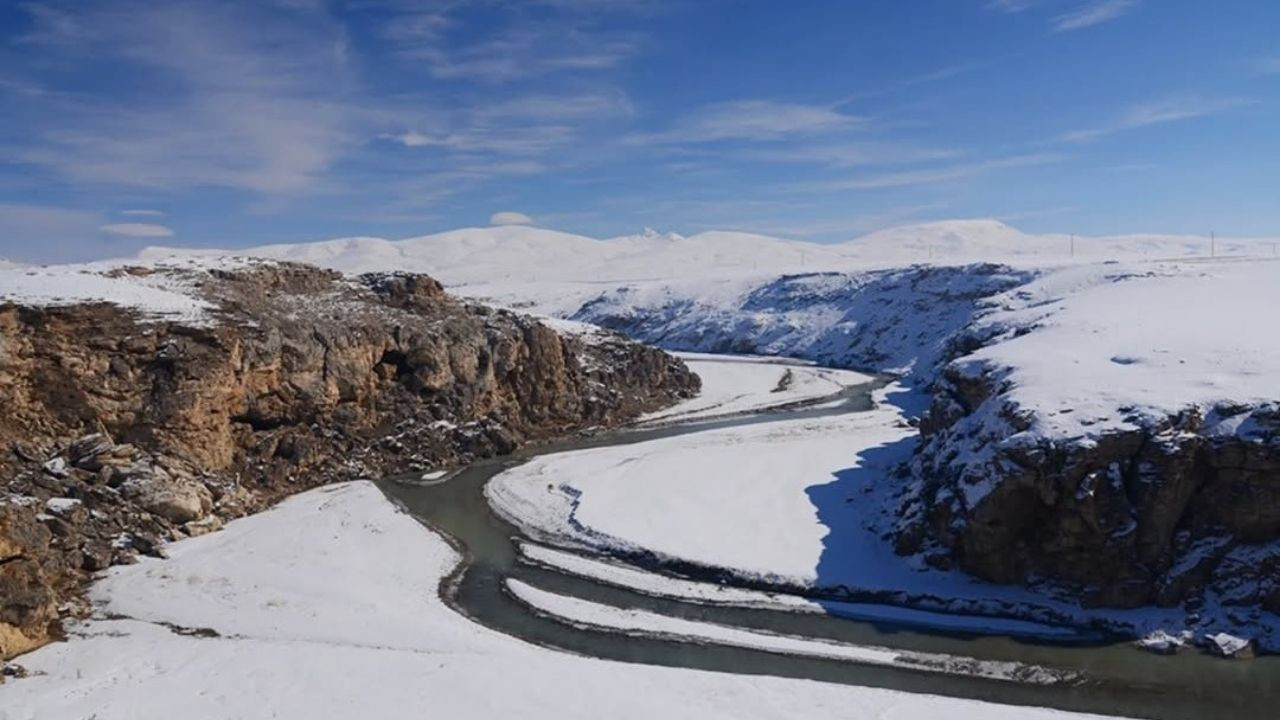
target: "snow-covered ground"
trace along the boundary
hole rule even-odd
[[[878,447],[894,447],[893,461],[901,461],[913,442],[913,429],[896,423],[897,412],[885,406],[876,411],[816,419],[790,420],[701,432],[647,442],[538,457],[492,479],[485,491],[497,511],[525,528],[531,535],[618,551],[650,550],[666,557],[685,559],[798,585],[819,583],[819,566],[832,518],[823,518],[809,495],[813,489],[837,481],[839,472],[884,472],[890,463],[864,459],[865,452]]]
[[[652,573],[609,559],[584,555],[526,541],[518,543],[522,562],[557,570],[563,573],[637,591],[651,596],[673,598],[706,604],[745,607],[779,609],[819,613],[824,611],[820,604],[799,596],[782,593],[770,593],[706,582],[687,580]]]
[[[947,628],[947,622],[886,605],[861,605],[836,601],[846,590],[891,597],[915,610],[951,612],[951,626],[994,634],[1052,636],[1055,629],[1010,618],[1087,627],[1097,622],[1137,636],[1162,629],[1178,632],[1186,622],[1181,609],[1146,608],[1133,610],[1084,608],[1070,598],[1045,595],[1025,588],[984,583],[961,572],[932,569],[916,558],[899,556],[883,534],[892,516],[894,483],[887,481],[889,470],[910,457],[918,436],[887,399],[905,391],[896,385],[877,392],[878,408],[869,412],[812,419],[787,420],[706,431],[640,443],[542,456],[494,477],[485,492],[496,511],[539,540],[608,554],[652,556],[667,564],[688,563],[801,592],[835,593],[835,599],[819,603],[830,614]],[[570,570],[658,595],[681,595],[715,603],[715,593],[656,576],[640,577],[584,566],[578,560]],[[775,597],[727,597],[724,604],[784,604]],[[1277,629],[1257,627],[1260,638]],[[557,563],[542,552],[541,562]]]
[[[504,587],[516,598],[537,612],[569,624],[597,628],[634,635],[699,641],[781,654],[851,661],[864,664],[911,668],[929,672],[962,675],[1046,685],[1075,683],[1081,679],[1077,674],[1005,661],[982,662],[934,653],[923,653],[771,633],[671,617],[641,609],[615,607],[544,591],[519,580],[507,579]]]
[[[685,421],[757,411],[768,408],[812,401],[836,394],[849,387],[869,382],[874,378],[857,372],[820,367],[797,362],[783,363],[761,357],[741,357],[692,353],[674,353],[704,380],[698,397],[642,417],[641,422],[672,421]]]
[[[1144,420],[1159,420],[1192,405],[1207,408],[1219,402],[1250,404],[1280,401],[1280,334],[1269,331],[1280,303],[1280,260],[1201,262],[1165,262],[1142,265],[1091,265],[1061,269],[989,301],[990,308],[969,331],[992,338],[987,345],[956,363],[970,373],[985,366],[998,369],[1013,386],[1006,398],[1035,417],[1032,433],[1056,437],[1077,437]]]
[[[974,634],[997,633],[1020,637],[1053,640],[1071,640],[1081,638],[1080,633],[1073,628],[1005,618],[973,617],[873,603],[846,602],[829,600],[819,601],[791,593],[751,590],[712,582],[689,580],[646,570],[604,557],[592,557],[530,542],[520,542],[519,547],[521,561],[608,585],[625,588],[647,595],[707,605],[772,609],[815,614],[830,614],[850,619],[891,622],[898,626]]]
[[[761,718],[1047,718],[1068,716],[1059,712],[875,689],[598,661],[536,647],[486,629],[453,612],[437,598],[437,585],[459,560],[455,551],[441,538],[394,508],[372,484],[360,482],[319,489],[296,496],[270,511],[229,524],[223,531],[169,545],[171,557],[113,569],[92,590],[99,617],[74,627],[70,638],[19,658],[34,675],[0,685],[0,719],[91,718],[98,720],[199,719],[437,716],[455,718],[687,718],[691,720]]]
[[[178,258],[146,264],[149,272],[120,272],[120,263],[109,262],[41,267],[0,264],[0,305],[7,302],[39,306],[63,306],[85,303],[108,302],[139,311],[146,317],[175,320],[191,324],[205,322],[209,305],[197,297],[190,282],[166,271],[174,269],[203,270],[243,266],[246,261],[230,258]]]

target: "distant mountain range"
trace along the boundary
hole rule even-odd
[[[1025,233],[998,220],[980,219],[935,222],[884,229],[843,243],[822,244],[733,231],[710,231],[688,236],[647,230],[638,234],[602,239],[528,226],[469,228],[398,240],[369,237],[350,237],[308,243],[272,245],[238,250],[185,249],[154,247],[142,251],[146,260],[175,255],[234,254],[306,262],[351,273],[393,268],[430,273],[451,286],[535,282],[593,282],[610,283],[691,278],[701,276],[772,275],[820,270],[849,270],[932,262],[942,264],[993,261],[1039,266],[1084,261],[1238,255],[1273,256],[1280,250],[1280,239],[1237,239],[1160,235],[1131,235],[1099,237]]]

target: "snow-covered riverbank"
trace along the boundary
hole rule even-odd
[[[673,353],[703,380],[699,396],[641,418],[642,423],[690,421],[758,411],[768,408],[809,402],[839,393],[846,388],[873,381],[872,377],[861,373],[818,366],[800,361],[787,362],[763,357],[741,357],[695,353]]]
[[[293,497],[272,510],[230,524],[222,532],[170,545],[171,558],[114,569],[92,589],[99,616],[74,628],[71,638],[18,659],[33,675],[0,685],[0,719],[91,718],[98,720],[281,718],[403,717],[424,714],[454,718],[690,718],[840,718],[929,717],[1001,719],[1069,717],[1066,713],[882,690],[598,661],[539,648],[485,629],[450,610],[437,598],[437,584],[460,560],[444,540],[392,506],[372,484],[361,482],[323,488]]]

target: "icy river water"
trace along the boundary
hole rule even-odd
[[[659,598],[521,562],[515,543],[523,538],[521,531],[492,512],[484,494],[484,486],[496,474],[537,456],[570,450],[632,443],[738,425],[864,411],[870,407],[873,384],[854,388],[808,407],[647,429],[626,429],[523,450],[511,456],[477,462],[440,481],[425,482],[417,478],[391,478],[380,483],[381,490],[425,524],[451,538],[465,559],[440,590],[442,597],[452,607],[478,623],[529,642],[577,654],[619,661],[747,674],[780,676],[1123,716],[1177,720],[1225,717],[1280,718],[1280,657],[1264,657],[1251,661],[1226,661],[1201,655],[1157,656],[1136,649],[1126,642],[1086,633],[1051,643],[1036,639],[942,633],[916,626],[851,620],[830,615],[716,606]],[[575,625],[535,613],[503,589],[510,578],[546,591],[616,607],[644,609],[670,617],[862,645],[943,654],[986,661],[1007,661],[1050,668],[1079,676],[1074,682],[1045,685],[827,659],[623,633]]]

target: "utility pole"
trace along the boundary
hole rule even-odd
[[[1211,257],[1216,258],[1216,233],[1213,231],[1211,231]]]
[[[1075,235],[1076,234],[1072,233],[1070,239],[1070,255],[1073,259],[1075,256],[1075,248],[1076,240]]]

